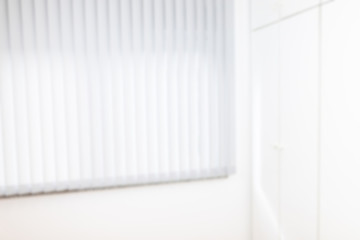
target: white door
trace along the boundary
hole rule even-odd
[[[318,203],[317,199],[318,181],[318,126],[319,92],[318,57],[318,10],[315,9],[280,23],[280,64],[281,68],[280,73],[281,97],[280,117],[281,131],[280,136],[283,147],[280,158],[280,219],[282,239],[291,240],[317,240],[317,213]]]
[[[279,206],[279,153],[277,147],[279,140],[279,60],[278,56],[279,50],[279,27],[277,25],[257,31],[253,35],[253,49],[252,66],[254,90],[253,95],[254,123],[254,161],[254,193],[253,240],[279,240],[279,224],[278,220]]]
[[[253,168],[254,184],[253,235],[255,240],[272,239],[301,240],[317,240],[318,220],[318,179],[319,135],[319,76],[318,67],[319,63],[318,10],[313,10],[266,28],[253,32],[252,67],[253,80],[254,136],[254,163]]]
[[[324,6],[322,14],[323,32],[322,84],[321,147],[321,193],[320,240],[335,240],[339,239],[354,240],[360,239],[360,227],[359,223],[360,209],[360,85],[360,30],[359,25],[360,17],[359,13],[360,1],[343,0],[335,1]]]

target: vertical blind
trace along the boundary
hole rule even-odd
[[[0,196],[5,196],[173,181],[225,176],[234,171],[234,167],[233,66],[233,35],[232,0],[0,0]]]

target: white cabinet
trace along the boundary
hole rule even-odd
[[[318,200],[317,196],[318,182],[318,123],[319,93],[318,68],[318,10],[313,10],[253,33],[252,67],[254,90],[253,94],[254,122],[254,159],[253,172],[254,179],[253,198],[254,202],[253,233],[254,240],[284,239],[289,240],[317,240]]]
[[[321,201],[320,232],[321,240],[336,240],[340,239],[353,240],[360,239],[359,217],[360,213],[360,125],[360,41],[359,14],[360,1],[343,0],[335,1],[324,6],[322,12],[323,31],[322,86],[321,157]]]

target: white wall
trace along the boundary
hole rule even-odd
[[[252,234],[254,240],[267,240],[274,239],[295,240],[299,239],[334,240],[342,239],[351,240],[360,239],[359,217],[360,213],[360,94],[360,17],[359,13],[360,3],[355,0],[314,1],[270,0],[252,0],[252,62],[254,137],[253,191]]]
[[[8,240],[13,239],[32,239],[37,240],[60,239],[166,239],[248,239],[248,196],[245,176],[247,171],[240,170],[238,176],[227,179],[213,180],[189,183],[185,183],[106,190],[20,198],[14,199],[5,199],[0,201],[0,239]]]
[[[237,82],[236,90],[238,134],[237,141],[237,174],[226,179],[207,180],[196,182],[158,185],[73,193],[4,199],[0,199],[0,240],[25,239],[31,240],[66,239],[108,239],[170,239],[174,240],[199,239],[215,240],[250,239],[250,166],[249,141],[250,137],[249,120],[248,47],[248,8],[246,0],[236,0],[235,16],[238,28],[236,35],[236,65],[242,67],[236,68]]]

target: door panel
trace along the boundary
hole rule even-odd
[[[280,76],[281,94],[281,130],[280,137],[284,147],[281,153],[280,186],[281,197],[280,212],[280,222],[282,226],[282,239],[291,240],[315,240],[317,236],[317,193],[318,187],[317,183],[318,161],[318,118],[319,100],[318,93],[319,89],[318,78],[318,10],[313,10],[280,23],[280,52],[281,72]]]
[[[322,83],[321,148],[321,199],[320,232],[321,240],[335,240],[339,239],[356,240],[360,239],[359,217],[360,213],[360,177],[359,173],[360,167],[360,110],[359,106],[360,100],[360,70],[359,66],[360,58],[360,40],[359,15],[360,1],[343,0],[335,1],[324,6],[322,11],[323,33]]]
[[[279,180],[278,176],[279,162],[279,152],[274,146],[278,144],[279,138],[279,74],[279,67],[278,63],[279,57],[279,38],[278,26],[273,26],[256,32],[253,36],[253,61],[252,66],[254,90],[253,94],[254,118],[254,153],[254,207],[253,226],[254,240],[277,240],[279,235],[278,231],[279,193]]]

